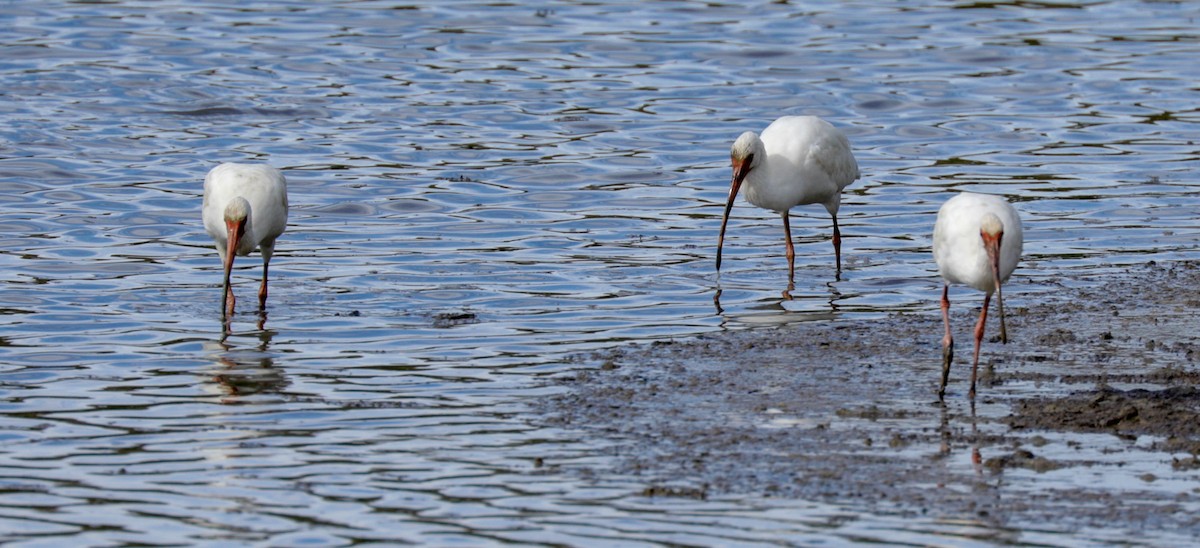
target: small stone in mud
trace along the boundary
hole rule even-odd
[[[698,487],[651,485],[642,490],[642,496],[651,497],[661,497],[684,498],[699,500],[707,500],[707,494],[706,489]]]
[[[1037,343],[1044,346],[1057,345],[1076,342],[1077,338],[1074,332],[1063,328],[1057,328],[1036,338]]]
[[[1200,460],[1195,455],[1190,457],[1182,458],[1172,458],[1172,467],[1174,470],[1185,471],[1200,469]]]
[[[1026,468],[1040,473],[1060,468],[1060,465],[1043,457],[1039,457],[1035,455],[1030,451],[1023,449],[1019,449],[1010,454],[991,458],[984,461],[984,466],[990,470],[996,473],[1000,472],[1007,468]]]
[[[436,314],[433,319],[433,328],[448,328],[454,326],[479,323],[479,319],[474,313],[466,311],[460,312],[445,312]]]
[[[864,408],[852,409],[847,409],[843,408],[835,411],[836,415],[841,418],[858,418],[873,421],[890,418],[901,418],[905,417],[907,413],[902,410],[897,410],[886,412],[876,405],[871,405]]]

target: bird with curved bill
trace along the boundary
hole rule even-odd
[[[944,282],[941,305],[944,324],[942,377],[938,393],[939,399],[943,398],[948,380],[953,351],[953,340],[949,317],[949,288],[952,283],[963,284],[984,292],[983,306],[974,331],[975,342],[969,396],[973,400],[975,396],[978,364],[988,311],[993,292],[997,294],[1001,343],[1007,343],[1002,287],[1016,267],[1021,257],[1023,244],[1023,231],[1018,212],[1004,199],[998,196],[963,192],[943,203],[937,215],[933,236],[933,254]]]
[[[287,223],[288,207],[286,180],[279,170],[269,165],[224,163],[212,169],[205,178],[202,216],[206,231],[213,238],[224,267],[224,303],[222,309],[222,318],[233,316],[236,300],[229,281],[235,256],[245,256],[256,250],[260,251],[263,261],[262,279],[258,295],[260,310],[265,310],[268,291],[268,264],[274,252],[276,239],[284,232]]]
[[[816,203],[823,204],[833,219],[833,242],[837,272],[841,272],[841,236],[837,220],[842,190],[858,178],[860,173],[846,136],[831,124],[815,116],[785,116],[774,121],[760,135],[747,131],[737,138],[731,148],[732,179],[718,239],[716,269],[720,271],[724,235],[731,210],[740,189],[745,188],[745,197],[751,204],[779,213],[783,222],[790,283],[794,280],[794,251],[789,220],[789,211],[793,206]]]

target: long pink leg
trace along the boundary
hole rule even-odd
[[[976,392],[976,387],[977,371],[981,345],[984,334],[988,308],[990,304],[991,294],[986,294],[980,316],[975,329],[975,345],[974,356],[969,395],[969,398],[973,400]]]

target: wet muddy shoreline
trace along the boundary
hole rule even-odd
[[[604,464],[562,465],[584,475],[625,475],[644,485],[644,495],[701,498],[728,496],[784,497],[827,502],[878,512],[967,522],[996,530],[1113,532],[1114,538],[1136,538],[1143,532],[1200,535],[1200,367],[1200,312],[1200,265],[1193,263],[1156,264],[1152,261],[1086,288],[1068,289],[1009,308],[1009,345],[998,343],[994,319],[981,357],[979,394],[973,406],[967,398],[972,326],[981,300],[962,292],[953,312],[957,351],[944,404],[937,401],[942,329],[939,313],[897,314],[882,319],[800,323],[777,328],[722,333],[600,352],[583,358],[594,367],[554,379],[566,392],[541,403],[538,410],[545,424],[611,440],[614,456]]]

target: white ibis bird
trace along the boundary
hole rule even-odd
[[[984,302],[974,333],[975,345],[969,397],[974,399],[978,364],[987,315],[992,293],[997,293],[1001,343],[1007,343],[1007,338],[1002,293],[1002,287],[1018,264],[1023,248],[1023,230],[1017,211],[1004,199],[997,196],[962,192],[942,205],[938,212],[933,235],[933,254],[941,275],[945,282],[941,304],[945,328],[943,343],[943,369],[938,398],[944,397],[953,351],[953,339],[950,328],[948,291],[950,283],[961,283],[985,292]]]
[[[256,249],[260,250],[263,261],[262,279],[258,295],[261,310],[265,308],[268,290],[268,264],[273,254],[276,240],[285,230],[288,211],[286,180],[280,171],[268,165],[225,163],[212,169],[205,178],[202,214],[205,229],[214,240],[224,266],[224,298],[223,317],[234,313],[235,299],[230,283],[230,277],[235,255],[245,256]]]
[[[718,240],[716,268],[720,270],[723,239],[730,212],[740,188],[746,186],[746,199],[752,204],[779,213],[782,217],[786,241],[786,254],[789,264],[789,281],[794,277],[794,251],[789,222],[789,209],[798,205],[817,203],[823,204],[833,219],[833,242],[838,273],[841,271],[840,250],[841,237],[837,222],[841,191],[859,177],[859,170],[848,140],[843,133],[827,122],[814,116],[785,116],[773,122],[760,135],[747,131],[740,136],[731,147],[732,180]]]

